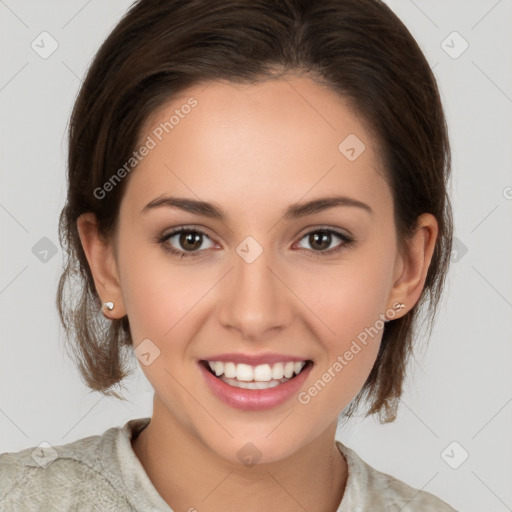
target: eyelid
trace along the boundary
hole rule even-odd
[[[170,229],[168,232],[164,232],[161,236],[162,238],[171,236],[179,233],[183,231],[189,231],[202,233],[212,239],[209,233],[207,228],[198,225],[192,224],[180,225]]]
[[[340,236],[344,236],[352,239],[354,238],[352,234],[346,228],[342,228],[328,225],[322,225],[314,224],[308,226],[304,228],[298,233],[302,233],[296,236],[300,237],[298,238],[302,238],[306,235],[312,232],[321,231],[327,231],[331,232],[336,233]]]

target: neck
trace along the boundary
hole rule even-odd
[[[217,455],[196,437],[176,423],[169,424],[169,415],[159,414],[155,408],[150,424],[132,441],[132,447],[157,491],[173,510],[200,510],[206,512],[225,512],[227,503],[231,509],[253,512],[264,510],[296,511],[300,509],[322,512],[335,512],[342,500],[348,474],[346,462],[335,444],[336,422],[318,437],[285,460],[251,466],[229,462]]]

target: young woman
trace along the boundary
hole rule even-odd
[[[91,389],[119,398],[114,388],[127,374],[128,355],[135,354],[155,392],[152,418],[133,419],[124,426],[65,445],[3,454],[0,459],[2,510],[23,510],[296,511],[454,511],[447,503],[369,466],[352,450],[334,438],[339,418],[346,422],[362,404],[385,423],[394,420],[421,307],[432,323],[448,267],[452,235],[452,219],[447,187],[451,160],[445,120],[435,79],[415,40],[391,10],[379,0],[219,0],[143,0],[136,2],[98,51],[76,101],[69,129],[68,196],[61,217],[61,242],[69,257],[58,290],[59,311],[85,382]]]

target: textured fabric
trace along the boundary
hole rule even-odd
[[[32,447],[15,453],[0,454],[0,512],[52,511],[111,512],[137,511],[146,512],[173,512],[156,490],[132,448],[130,440],[149,424],[150,418],[131,419],[122,427],[112,427],[101,435],[87,437],[65,445],[43,448]],[[338,448],[348,462],[348,477],[344,495],[337,512],[457,512],[448,505],[428,492],[419,491],[388,475],[378,471],[367,464],[352,450],[337,440]]]

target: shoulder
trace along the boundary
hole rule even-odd
[[[112,442],[119,428],[113,428],[101,435],[92,436],[59,446],[52,446],[45,443],[39,446],[34,446],[15,453],[0,453],[0,510],[7,512],[13,511],[78,509],[86,511],[93,509],[98,496],[102,496],[106,503],[117,505],[116,510],[131,510],[124,496],[115,489],[105,461],[106,452],[113,446]]]
[[[455,509],[439,498],[428,492],[416,489],[388,474],[379,471],[368,464],[358,456],[356,452],[344,445],[340,441],[336,441],[338,448],[345,458],[348,465],[348,477],[345,492],[338,512],[363,512],[377,510],[412,512],[430,512],[434,510],[438,512],[457,512]]]

